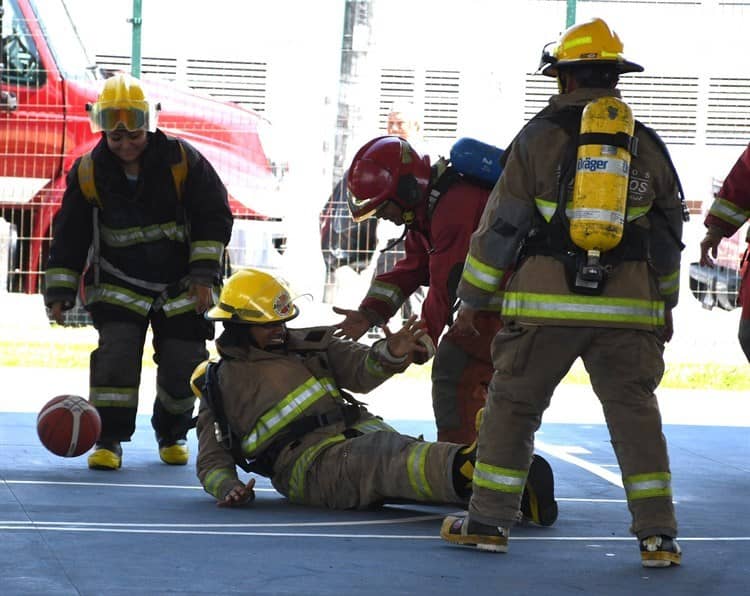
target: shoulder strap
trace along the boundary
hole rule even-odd
[[[182,143],[178,140],[177,142],[180,150],[181,157],[180,161],[171,166],[171,170],[178,199],[181,200],[184,187],[184,183],[188,173],[188,161],[186,151]]]
[[[431,219],[438,202],[442,195],[455,183],[462,178],[461,174],[452,166],[446,166],[442,173],[438,173],[438,177],[431,190],[428,199],[427,214],[429,219]]]
[[[86,200],[100,208],[102,207],[101,201],[96,186],[94,175],[94,162],[90,151],[82,155],[78,167],[78,176],[79,186]],[[171,171],[178,199],[181,200],[185,181],[189,171],[187,155],[186,151],[182,143],[178,141],[181,158],[177,163],[171,165]]]
[[[77,170],[79,186],[86,200],[100,208],[102,207],[101,201],[96,186],[94,176],[94,165],[92,156],[90,151],[81,156]]]

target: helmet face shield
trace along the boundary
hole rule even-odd
[[[366,159],[356,161],[349,173],[349,180],[355,180],[356,184],[347,184],[347,201],[350,212],[354,221],[359,222],[375,215],[377,211],[385,202],[391,198],[391,191],[396,189],[397,184],[391,172],[377,162]]]
[[[122,128],[132,132],[138,130],[149,130],[153,132],[154,128],[150,128],[150,116],[148,108],[144,110],[133,108],[108,108],[100,109],[92,108],[90,116],[93,130],[96,125],[94,132],[103,131],[107,132]]]
[[[140,81],[124,74],[118,74],[105,81],[104,86],[96,102],[86,106],[89,116],[92,132],[108,132],[120,129],[124,129],[129,131],[146,130],[152,132],[156,130],[159,105],[149,102],[146,97]]]

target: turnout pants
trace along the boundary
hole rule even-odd
[[[336,509],[371,508],[387,502],[410,501],[438,503],[465,503],[455,492],[452,477],[452,466],[456,453],[463,446],[449,443],[426,442],[389,430],[379,430],[350,438],[339,435],[341,440],[334,442],[319,455],[306,471],[303,490],[282,491],[294,502]]]
[[[90,401],[98,409],[102,422],[101,442],[129,441],[135,429],[144,346],[149,321],[102,319],[92,312],[94,324],[99,334],[98,346],[92,353],[90,359]],[[151,317],[153,337],[154,360],[157,365],[156,398],[153,411],[152,424],[159,438],[169,443],[184,437],[194,406],[195,398],[189,384],[190,377],[195,367],[209,356],[205,344],[209,330],[207,321],[191,321],[200,317],[194,313],[183,314],[167,319],[160,311]]]
[[[534,447],[534,433],[539,427],[554,390],[578,357],[582,358],[593,388],[601,403],[621,473],[632,521],[631,531],[640,538],[656,534],[676,537],[677,527],[672,501],[671,480],[666,442],[662,432],[661,417],[654,392],[664,372],[663,343],[651,332],[624,329],[511,325],[504,328],[496,337],[493,346],[493,358],[496,371],[489,388],[489,395],[478,442],[478,459],[474,475],[474,490],[469,507],[469,515],[481,523],[509,527],[515,520]]]
[[[442,441],[470,444],[476,439],[475,419],[477,411],[485,405],[488,386],[492,378],[494,370],[491,357],[491,346],[493,339],[502,325],[499,314],[481,311],[476,313],[475,324],[480,336],[469,337],[458,335],[449,330],[440,342],[438,346],[432,369],[432,400],[437,429],[437,440]]]

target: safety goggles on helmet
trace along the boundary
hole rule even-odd
[[[129,108],[107,108],[102,110],[92,111],[91,120],[96,122],[99,130],[104,131],[113,131],[119,128],[123,128],[129,131],[144,130],[149,130],[149,115],[148,111]]]
[[[618,36],[602,19],[594,18],[589,21],[572,26],[565,31],[557,42],[550,42],[544,46],[538,70],[545,76],[557,77],[559,67],[573,67],[594,64],[612,65],[619,74],[644,71],[643,67],[633,62],[626,60],[622,54],[624,46]]]
[[[89,113],[90,124],[93,132],[103,131],[107,132],[122,129],[130,131],[147,130],[152,132],[156,130],[157,122],[157,113],[160,108],[159,104],[153,104],[146,99],[144,90],[139,80],[121,73],[106,80],[103,88],[96,102],[92,104],[87,104],[86,109]]]

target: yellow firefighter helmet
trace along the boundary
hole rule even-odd
[[[277,324],[286,322],[298,316],[299,310],[293,302],[286,284],[266,272],[254,269],[246,269],[233,274],[226,282],[220,294],[219,303],[206,313],[206,318],[210,320],[247,324]]]
[[[120,73],[106,80],[97,101],[86,106],[89,116],[92,132],[111,131],[121,128],[131,131],[142,130],[155,131],[157,124],[157,112],[161,106],[148,101],[140,81],[128,75]]]
[[[547,44],[543,50],[540,67],[541,73],[547,76],[554,77],[558,76],[558,67],[582,66],[592,64],[606,64],[610,63],[615,66],[618,73],[639,72],[643,71],[643,67],[625,59],[623,55],[623,44],[617,34],[609,28],[605,21],[599,18],[595,18],[586,22],[569,27],[556,43]],[[547,49],[552,45],[552,50]]]

